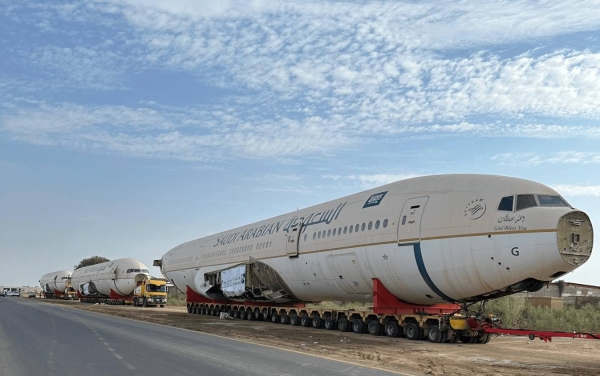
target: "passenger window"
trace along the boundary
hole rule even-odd
[[[330,237],[331,235],[331,230],[330,228],[327,232],[327,237]]]
[[[388,222],[388,221],[386,218],[383,222],[383,228],[387,228]]]
[[[368,230],[371,230],[372,228],[372,226],[373,224],[371,220],[368,224]]]
[[[333,236],[337,235],[336,234],[336,230],[334,227],[332,235]]]
[[[517,211],[531,207],[537,206],[537,204],[535,200],[534,195],[530,194],[526,194],[528,195],[518,195],[517,198],[517,205],[516,209]]]
[[[375,229],[378,229],[380,226],[380,220],[377,220],[375,223]]]
[[[347,232],[347,226],[345,226],[343,232],[345,235]]]
[[[338,229],[338,235],[342,235],[342,229],[340,226]]]
[[[362,231],[366,230],[365,229],[365,223],[362,223],[361,230]]]
[[[355,227],[355,232],[358,232],[359,230],[359,224],[356,224]]]
[[[569,206],[562,198],[558,196],[542,195],[538,195],[538,199],[540,206],[551,207],[564,207]]]
[[[353,232],[353,228],[352,224],[349,228],[349,233],[352,233]]]
[[[318,234],[318,239],[322,238],[321,237],[321,231],[319,231]]]
[[[500,211],[511,211],[512,213],[513,207],[514,196],[507,196],[502,198],[498,207],[499,212]]]
[[[316,238],[316,233],[313,233],[313,240],[317,239]]]

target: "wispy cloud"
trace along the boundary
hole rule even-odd
[[[417,174],[385,174],[370,174],[348,175],[344,176],[340,175],[323,175],[322,177],[325,179],[331,179],[338,182],[348,182],[355,183],[363,189],[367,189],[372,188],[390,183],[397,181],[411,178],[421,176]]]
[[[532,153],[505,153],[497,154],[491,157],[492,160],[501,165],[525,165],[534,166],[544,164],[580,164],[584,165],[589,164],[595,164],[600,163],[600,153],[588,152],[565,151],[549,156],[545,156]]]
[[[564,196],[581,196],[596,197],[600,197],[600,186],[596,185],[555,185],[551,187]]]
[[[334,153],[349,146],[388,137],[428,138],[444,136],[553,138],[564,137],[599,138],[600,56],[596,42],[566,45],[556,42],[565,33],[588,33],[600,30],[600,8],[592,1],[531,3],[524,1],[505,3],[431,2],[336,3],[256,2],[125,1],[97,0],[84,4],[28,3],[6,6],[0,15],[19,40],[26,40],[25,31],[45,37],[30,43],[0,49],[17,78],[0,80],[0,99],[7,110],[0,112],[0,129],[18,141],[145,157],[192,160],[278,157]],[[140,77],[151,77],[153,73],[184,73],[192,83],[235,92],[215,104],[167,107],[158,103],[114,105],[50,99],[47,92],[62,93],[104,91],[126,96]],[[40,73],[27,78],[15,68],[22,64]],[[19,103],[13,95],[42,101],[38,106]],[[509,158],[496,157],[497,163],[509,163]],[[538,163],[533,155],[527,163]]]

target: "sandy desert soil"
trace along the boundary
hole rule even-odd
[[[402,338],[377,337],[366,334],[362,335],[291,326],[259,321],[246,321],[188,314],[184,307],[146,308],[127,306],[96,305],[70,301],[35,299],[40,302],[68,305],[75,308],[213,334],[225,337],[354,363],[412,375],[585,375],[600,375],[600,340],[554,338],[550,344],[537,339],[531,342],[527,337],[493,337],[489,344],[435,344],[424,341],[412,341]]]

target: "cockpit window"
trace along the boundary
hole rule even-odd
[[[498,210],[501,211],[511,211],[513,210],[513,206],[514,196],[507,196],[502,198],[498,207]]]
[[[551,207],[564,207],[569,206],[560,196],[540,195],[538,195],[538,199],[540,206]]]
[[[518,195],[517,198],[517,204],[516,209],[517,211],[531,207],[537,206],[537,204],[534,195],[530,194],[526,194],[524,195]]]
[[[141,269],[142,274],[143,273],[147,273],[148,275],[149,271],[148,269]]]

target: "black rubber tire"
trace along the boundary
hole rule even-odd
[[[352,331],[357,334],[364,334],[365,332],[365,324],[363,320],[361,319],[354,319],[352,322]]]
[[[300,320],[301,326],[306,327],[310,327],[312,323],[312,321],[310,317],[305,313],[300,318]]]
[[[329,316],[324,319],[324,328],[327,330],[332,330],[336,328],[336,322]]]
[[[246,312],[243,308],[238,310],[239,314],[238,312],[239,319],[244,320],[246,319]]]
[[[164,308],[165,305],[164,304],[160,304],[160,308]]]
[[[294,326],[298,326],[300,324],[300,320],[298,316],[295,312],[292,312],[289,317],[289,321],[290,325]]]
[[[271,322],[274,323],[278,323],[279,321],[279,315],[275,312],[274,311],[271,315]]]
[[[428,341],[432,343],[441,343],[443,338],[444,337],[442,332],[440,331],[439,326],[435,325],[434,325],[429,328],[427,336]]]
[[[476,340],[476,343],[479,344],[485,344],[489,342],[490,340],[491,334],[489,333],[480,333]]]
[[[248,308],[246,311],[246,319],[250,321],[254,321],[255,319],[253,312],[251,308]]]
[[[253,312],[255,320],[258,321],[260,321],[262,318],[262,316],[259,308],[257,307],[256,307]]]
[[[405,330],[406,338],[410,340],[419,340],[421,336],[421,329],[418,325],[417,323],[412,322],[408,322],[405,327]]]
[[[339,331],[343,332],[347,332],[348,331],[350,326],[348,320],[345,318],[340,318],[337,323],[337,327]]]
[[[286,312],[282,312],[279,318],[279,322],[284,325],[289,324],[289,317]]]
[[[239,312],[237,308],[233,308],[232,310],[232,314],[231,317],[234,318],[238,319],[239,317]]]
[[[264,308],[261,313],[262,319],[264,321],[269,321],[270,319],[270,317],[268,309]]]
[[[381,326],[382,326],[378,320],[370,320],[367,325],[367,329],[369,334],[377,336],[380,335],[381,331]]]
[[[315,316],[312,318],[311,325],[312,327],[316,329],[319,329],[323,327],[323,321],[320,316]]]
[[[393,321],[389,321],[385,323],[384,331],[386,336],[391,337],[398,337],[400,332],[400,328],[397,322]]]
[[[460,341],[465,344],[471,344],[477,341],[477,337],[464,336],[460,336]]]

